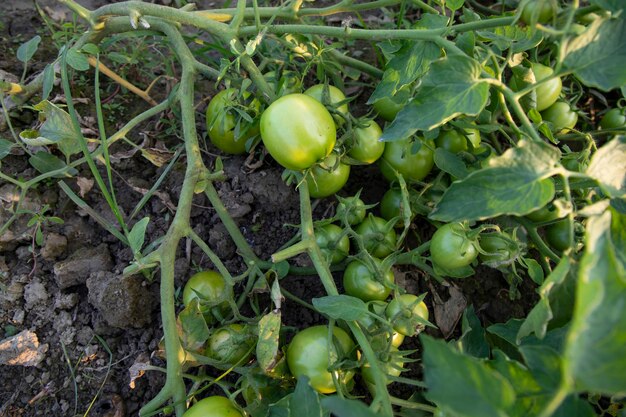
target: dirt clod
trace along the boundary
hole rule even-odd
[[[113,265],[109,251],[106,244],[102,244],[94,248],[82,248],[73,253],[67,260],[57,263],[54,267],[54,272],[58,287],[62,289],[68,288],[85,282],[91,273],[111,270]]]
[[[43,246],[41,252],[42,257],[47,260],[53,260],[62,256],[65,252],[67,248],[67,239],[65,236],[55,233],[49,233],[46,238]]]

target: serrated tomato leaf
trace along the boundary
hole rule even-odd
[[[305,376],[300,376],[297,381],[297,384],[294,391],[289,400],[289,407],[291,415],[302,417],[322,417],[322,410],[319,395],[309,384],[309,378]]]
[[[360,299],[346,295],[335,295],[318,298],[314,298],[312,301],[313,305],[319,312],[328,316],[334,319],[341,319],[349,321],[353,320],[357,320],[368,314],[368,310],[366,304]]]
[[[585,173],[598,181],[605,192],[612,197],[622,197],[626,196],[626,136],[620,136],[603,145],[594,155]]]

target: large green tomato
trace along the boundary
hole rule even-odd
[[[308,168],[331,153],[336,141],[336,128],[332,116],[320,102],[307,95],[295,93],[283,96],[272,103],[262,114],[260,126],[262,140],[270,155],[280,164],[286,168],[299,171]]]
[[[199,401],[187,410],[183,415],[183,417],[243,417],[243,414],[239,410],[228,398],[220,396],[210,396]]]
[[[418,296],[411,294],[403,294],[389,302],[385,311],[386,316],[393,326],[394,330],[406,336],[413,336],[422,331],[425,326],[419,319],[428,321],[429,313],[426,304],[422,301],[418,301]]]
[[[347,103],[337,104],[347,99],[344,94],[339,88],[328,84],[328,96],[324,97],[325,84],[318,84],[311,87],[303,93],[332,108],[333,108],[341,114],[333,116],[335,120],[340,126],[345,120],[344,116],[347,117],[349,112]]]
[[[311,387],[320,393],[327,394],[336,392],[336,388],[333,382],[333,376],[328,369],[331,364],[347,357],[354,353],[355,344],[344,330],[334,326],[332,332],[335,346],[331,348],[328,338],[329,331],[327,326],[319,325],[310,327],[301,331],[295,335],[287,350],[287,363],[292,374],[297,378],[301,376],[307,376]],[[346,383],[352,379],[354,373],[350,371],[341,373],[334,371],[337,379]]]
[[[546,23],[550,21],[554,15],[555,11],[552,4],[552,0],[531,0],[526,3],[521,15],[521,20],[527,24],[532,24],[536,22],[542,23]]]
[[[347,265],[343,275],[343,283],[346,294],[359,298],[366,302],[376,300],[383,301],[388,297],[391,292],[394,281],[394,275],[391,268],[382,271],[382,277],[378,278],[376,272],[363,262],[359,260],[354,260]],[[373,258],[374,263],[380,269],[382,264],[380,260]]]
[[[218,307],[222,313],[228,312],[229,306],[228,300],[232,298],[232,287],[228,285],[222,275],[214,271],[203,271],[197,273],[190,277],[184,287],[182,297],[184,305],[187,307],[194,298],[199,298],[201,309],[206,319],[211,322],[211,311],[213,307]]]
[[[452,153],[466,152],[469,148],[469,141],[474,149],[477,149],[481,142],[480,133],[477,129],[466,129],[464,134],[455,129],[441,131],[441,132],[435,141],[437,147],[442,148]]]
[[[475,242],[467,237],[467,232],[461,223],[449,223],[440,227],[434,234],[431,240],[430,247],[431,258],[434,263],[447,270],[453,270],[467,266],[473,262],[478,256],[478,252]]]
[[[397,178],[394,171],[398,171],[406,181],[419,181],[428,175],[432,169],[434,164],[434,143],[431,141],[422,142],[420,148],[416,153],[412,153],[413,143],[407,138],[403,140],[395,141],[386,143],[383,155],[379,161],[381,172],[388,181],[393,181]]]
[[[545,110],[556,102],[561,92],[562,86],[562,80],[558,77],[541,84],[535,89],[536,95],[536,108],[539,112]],[[553,75],[553,69],[547,66],[537,63],[533,63],[532,68],[536,81],[540,81]]]
[[[359,224],[355,230],[358,235],[362,238],[365,249],[374,257],[381,259],[392,253],[396,247],[397,234],[393,228],[387,230],[387,221],[382,218],[370,215],[363,222]]]
[[[253,353],[253,348],[256,343],[256,338],[252,337],[252,333],[248,327],[239,323],[232,323],[214,330],[207,341],[206,356],[219,362],[223,369],[228,369],[233,366],[243,366],[251,357]]]
[[[366,121],[366,127],[358,127],[353,130],[353,140],[348,155],[357,160],[366,164],[371,164],[381,157],[385,148],[385,143],[379,140],[382,135],[382,131],[379,125],[374,120]]]
[[[578,115],[570,106],[567,102],[562,101],[558,101],[541,113],[543,120],[551,122],[553,125],[553,131],[557,133],[565,133],[570,129],[574,128],[578,120]]]
[[[342,228],[334,224],[328,224],[315,229],[315,233],[316,241],[323,255],[330,260],[331,265],[339,262],[346,258],[349,253],[350,243],[348,235],[341,232],[343,232]]]
[[[258,133],[258,125],[251,125],[243,120],[240,124],[240,128],[239,137],[235,137],[236,129],[236,112],[227,110],[227,107],[236,100],[237,90],[233,88],[229,88],[218,93],[211,99],[206,111],[206,123],[209,137],[212,143],[218,148],[224,152],[231,154],[243,154],[246,150],[246,143],[248,139]],[[259,104],[257,100],[255,104]]]
[[[601,121],[600,124],[601,129],[609,129],[626,128],[626,109],[614,108],[606,112]]]
[[[314,198],[322,198],[327,197],[336,193],[345,185],[348,180],[350,172],[350,165],[345,164],[341,161],[337,161],[338,157],[334,154],[330,154],[323,163],[324,167],[318,164],[311,169],[307,174],[307,184],[310,196]]]

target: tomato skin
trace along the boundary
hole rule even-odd
[[[183,417],[244,417],[243,415],[239,410],[228,398],[220,396],[210,396],[199,401],[187,410],[183,415]]]
[[[385,311],[385,315],[392,323],[394,330],[406,336],[413,336],[422,331],[425,326],[417,321],[414,317],[419,317],[427,321],[429,316],[428,308],[423,301],[417,302],[418,296],[411,294],[403,294],[389,302]]]
[[[190,277],[183,289],[182,298],[184,305],[188,306],[191,301],[195,298],[199,298],[201,303],[201,309],[208,322],[212,321],[211,308],[217,304],[220,311],[224,313],[229,309],[228,299],[232,298],[232,288],[228,285],[223,277],[220,273],[213,271],[201,271]],[[202,305],[203,301],[206,305]]]
[[[324,325],[306,328],[295,335],[287,349],[287,363],[292,374],[297,378],[302,375],[309,377],[309,385],[320,393],[327,394],[336,392],[336,388],[333,382],[332,374],[328,371],[329,364],[329,353],[334,359],[339,359],[330,347],[328,339],[329,329]],[[347,355],[353,351],[355,346],[349,335],[343,330],[337,327],[333,327],[333,339],[338,347],[336,353]],[[354,374],[353,372],[346,372],[342,376],[336,375],[336,377],[345,383],[351,380]]]
[[[532,0],[527,3],[522,12],[521,16],[521,20],[527,24],[532,24],[533,22],[546,23],[550,21],[554,15],[554,10],[551,4],[551,0]]]
[[[373,103],[373,107],[377,114],[384,120],[389,122],[393,121],[399,112],[403,108],[410,98],[410,92],[408,87],[404,87],[396,92],[395,96],[384,97]]]
[[[407,138],[405,139],[386,143],[383,155],[379,161],[382,174],[389,181],[397,180],[394,170],[401,174],[406,181],[418,181],[426,177],[432,169],[434,165],[434,143],[430,141],[423,142],[417,153],[411,153],[413,143]]]
[[[306,175],[309,193],[311,198],[323,198],[334,194],[340,190],[347,183],[350,172],[350,165],[345,164],[337,160],[338,156],[332,154],[327,157],[323,163],[324,167],[321,165],[315,165]]]
[[[600,129],[611,129],[622,128],[626,127],[626,115],[622,109],[614,108],[605,113],[600,123]]]
[[[343,283],[346,294],[360,299],[367,302],[376,300],[383,301],[388,297],[392,290],[391,286],[395,279],[393,272],[390,268],[383,272],[382,280],[377,279],[375,271],[371,270],[367,265],[359,260],[354,260],[347,265],[343,275]],[[373,260],[380,270],[382,262],[375,258]],[[388,286],[382,283],[389,283]]]
[[[236,98],[237,90],[233,88],[229,88],[218,93],[211,99],[206,111],[206,122],[208,135],[212,143],[219,149],[228,154],[240,154],[245,153],[247,140],[258,133],[258,126],[247,126],[243,124],[247,129],[239,138],[235,138],[235,130],[236,122],[235,115],[231,112],[225,111],[225,107]]]
[[[347,234],[342,234],[342,228],[334,224],[327,224],[315,230],[316,241],[321,250],[323,255],[333,264],[340,262],[349,254],[350,246],[349,238]]]
[[[434,234],[431,240],[430,246],[431,258],[434,263],[446,269],[452,270],[467,266],[473,262],[478,256],[478,252],[473,241],[467,238],[465,229],[461,223],[449,223],[440,227]]]
[[[565,133],[570,129],[574,128],[578,119],[578,114],[574,111],[573,111],[568,103],[563,101],[558,101],[541,113],[543,120],[551,122],[554,126],[554,131],[558,133]]]
[[[385,148],[385,143],[379,140],[382,135],[382,130],[378,124],[374,120],[370,120],[368,126],[361,128],[355,128],[353,132],[354,133],[352,145],[348,153],[348,155],[357,160],[366,164],[371,164],[381,157]]]
[[[541,84],[535,89],[536,95],[536,108],[538,111],[542,111],[553,105],[557,101],[562,89],[562,80],[558,77]],[[533,63],[532,68],[536,81],[539,81],[549,77],[554,73],[553,69],[547,66],[537,63]]]
[[[546,239],[548,244],[555,249],[561,252],[567,250],[570,246],[573,239],[572,230],[569,219],[565,218],[546,227],[545,232]]]
[[[343,92],[338,88],[328,84],[328,91],[329,107],[337,109],[335,110],[342,114],[340,115],[334,115],[335,122],[340,125],[344,123],[344,117],[340,116],[342,115],[346,117],[349,115],[348,104],[346,103],[337,106],[340,102],[345,100],[346,98]],[[317,84],[307,89],[304,94],[309,96],[323,104],[325,84]]]
[[[228,369],[233,366],[243,366],[251,357],[253,353],[252,347],[257,343],[249,330],[245,325],[238,323],[232,323],[214,330],[208,340],[205,353],[208,357],[220,362],[224,365],[223,369]]]
[[[341,219],[346,215],[348,224],[353,225],[359,224],[365,219],[366,213],[366,209],[365,204],[360,198],[356,196],[346,197],[340,200],[340,202],[337,208],[337,217]]]
[[[261,117],[260,129],[263,142],[269,153],[279,164],[288,169],[299,171],[310,167],[319,160],[330,154],[336,142],[336,128],[332,116],[321,103],[307,95],[295,93],[282,96],[271,104],[263,113]]]
[[[397,236],[396,232],[392,229],[387,231],[385,230],[387,222],[382,218],[370,215],[361,223],[357,227],[355,231],[360,235],[363,240],[365,249],[374,257],[381,259],[392,253],[395,249]]]

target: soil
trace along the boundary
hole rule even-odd
[[[42,185],[28,195],[28,207],[35,212],[48,204],[47,215],[62,218],[63,224],[43,224],[43,246],[33,245],[33,227],[27,224],[30,216],[21,216],[0,239],[0,338],[21,334],[35,335],[39,345],[30,347],[37,353],[27,364],[0,366],[0,417],[59,416],[89,415],[93,417],[136,416],[139,408],[157,393],[164,383],[164,373],[151,371],[137,379],[131,389],[130,370],[133,364],[151,358],[152,365],[165,366],[154,354],[162,334],[158,309],[159,276],[149,279],[137,276],[122,278],[122,272],[132,259],[132,253],[85,211],[76,206],[53,182]],[[256,253],[265,259],[292,237],[299,218],[298,193],[281,179],[281,169],[268,158],[255,170],[247,169],[243,157],[223,157],[227,180],[216,184],[221,198]],[[397,280],[413,293],[430,292],[427,301],[432,312],[435,300],[444,304],[453,292],[473,304],[484,325],[526,315],[533,299],[533,286],[525,282],[521,287],[523,301],[511,302],[506,281],[494,270],[481,268],[479,280],[460,280],[444,285],[437,283],[415,268],[405,267],[397,269]],[[57,54],[32,4],[24,1],[3,1],[0,7],[0,69],[12,74],[21,74],[22,64],[14,58],[17,46],[37,33],[44,37],[43,46],[27,74],[35,74]],[[163,171],[138,154],[115,163],[114,181],[116,196],[124,215],[129,215],[142,197],[141,190],[149,188]],[[242,272],[244,267],[226,231],[204,196],[197,195],[192,213],[192,227],[214,250],[233,274]],[[151,217],[146,239],[149,243],[164,234],[172,217],[172,201],[177,201],[184,170],[184,159],[180,159],[159,189],[162,193],[148,202],[135,218]],[[339,194],[348,196],[363,188],[361,197],[368,205],[378,202],[387,186],[375,167],[354,167],[349,185]],[[182,242],[176,263],[176,283],[179,288],[194,271],[214,267],[198,248]],[[315,276],[290,276],[281,281],[285,288],[305,301],[324,294]],[[303,328],[323,320],[320,316],[288,300],[283,305],[283,325]],[[11,155],[2,160],[2,173],[13,176],[33,177],[34,172],[23,155]],[[108,219],[115,220],[96,186],[83,196],[94,211]],[[10,184],[0,183],[1,225],[9,219],[10,196],[16,192]],[[320,218],[332,214],[336,203],[330,198],[316,202],[314,216]],[[28,128],[35,117],[25,110],[14,122],[18,129]],[[427,236],[433,229],[425,220],[418,220],[414,226],[416,235]],[[62,9],[53,0],[39,3],[49,13],[60,13]],[[458,317],[439,317],[451,321],[449,336],[459,335]],[[207,166],[214,163],[217,152],[207,143],[205,152]],[[138,101],[126,105],[131,113],[145,109],[145,103]],[[89,184],[90,171],[85,167],[76,177]],[[75,192],[81,192],[76,179],[65,179]],[[92,8],[107,2],[92,0],[80,3]],[[416,339],[406,342],[406,349],[419,349]],[[419,366],[415,364],[406,376],[419,374]],[[177,139],[158,138],[167,147]],[[198,129],[204,135],[204,126],[199,122]],[[428,330],[433,334],[441,336],[439,330]]]

